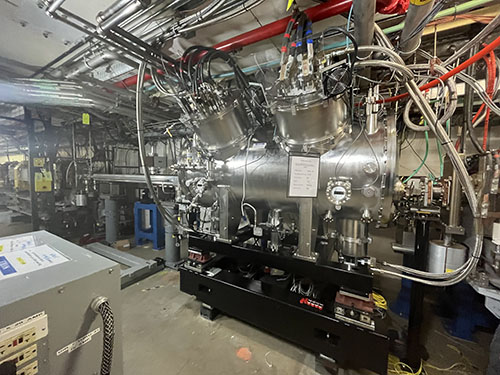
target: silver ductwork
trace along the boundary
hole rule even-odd
[[[120,90],[109,85],[105,87],[99,87],[94,84],[80,83],[68,81],[64,81],[33,79],[13,79],[8,81],[0,81],[0,103],[46,107],[72,107],[82,109],[94,109],[118,114],[133,118],[135,118],[135,108],[133,99],[127,91],[122,90],[123,92],[121,96]],[[149,110],[146,118],[156,121],[160,121],[171,118],[165,111],[161,112]]]
[[[56,74],[52,73],[54,76],[63,75],[65,78],[70,79],[89,72],[107,63],[118,59],[119,57],[117,53],[110,51],[104,51],[97,54],[89,59],[85,59],[69,67],[69,69],[65,72],[60,72]]]
[[[399,49],[403,57],[407,57],[411,55],[419,48],[423,31],[423,27],[419,32],[415,32],[416,29],[430,12],[434,5],[434,0],[418,0],[416,1],[411,1],[406,17],[404,27],[402,31],[399,45]]]

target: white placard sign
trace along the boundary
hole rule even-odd
[[[288,197],[317,197],[318,184],[319,180],[319,176],[320,158],[315,156],[306,156],[290,155],[289,160],[289,178]]]
[[[8,239],[0,239],[0,254],[5,253],[28,249],[36,246],[35,240],[34,236],[31,235],[21,236]]]
[[[29,249],[12,252],[4,254],[5,255],[0,254],[0,280],[20,275],[29,273],[69,261],[69,259],[57,251],[46,245],[40,245]]]

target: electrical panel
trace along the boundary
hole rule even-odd
[[[39,231],[16,236],[0,238],[0,328],[0,369],[10,368],[8,375],[33,375],[37,374],[58,375],[83,375],[101,373],[104,328],[102,317],[91,308],[91,304],[94,300],[104,297],[108,302],[113,314],[115,335],[113,346],[111,375],[119,375],[123,374],[121,339],[120,268],[117,264],[47,232]]]

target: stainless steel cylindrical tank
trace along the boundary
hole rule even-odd
[[[342,99],[325,99],[321,96],[316,95],[306,95],[294,97],[281,97],[277,99],[275,110],[275,116],[277,124],[278,134],[284,144],[292,151],[309,151],[324,152],[330,150],[334,144],[338,142],[343,133],[347,117],[347,107],[345,103]]]
[[[196,119],[195,131],[199,138],[205,150],[214,158],[220,160],[225,160],[237,154],[245,145],[248,135],[249,120],[244,107],[238,99],[234,99],[232,103],[222,111],[207,117],[201,117]]]
[[[391,217],[392,199],[391,200],[392,188],[396,180],[397,148],[394,116],[389,116],[381,122],[378,131],[373,134],[356,136],[359,128],[353,131],[354,134],[344,137],[335,148],[320,155],[317,197],[313,198],[315,210],[321,215],[331,210],[335,217],[348,218],[358,220],[363,216],[370,216],[373,221],[382,224],[387,223]],[[263,144],[254,144],[248,151],[244,150],[229,160],[215,163],[211,175],[213,179],[213,186],[224,185],[230,186],[231,197],[237,201],[243,197],[243,182],[245,179],[245,201],[260,209],[278,208],[287,211],[298,211],[297,199],[288,196],[289,174],[289,153],[278,146],[270,147]],[[181,183],[192,180],[198,176],[200,172],[187,170],[178,175]],[[207,190],[205,196],[199,200],[208,206],[216,200],[213,190]],[[340,186],[347,192],[342,199],[332,198],[333,187]]]
[[[368,234],[368,225],[360,220],[344,219],[339,219],[337,222],[337,231],[340,233],[337,240],[338,244],[338,249],[343,256],[354,258],[367,257],[368,245],[371,241]]]

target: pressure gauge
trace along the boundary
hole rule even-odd
[[[336,209],[339,210],[344,203],[348,201],[351,197],[351,184],[349,181],[343,180],[330,179],[327,186],[326,191],[327,198],[330,202],[334,204]]]

